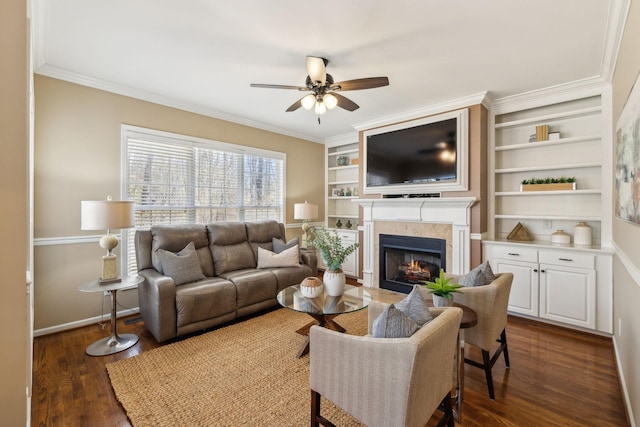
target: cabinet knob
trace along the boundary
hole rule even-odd
[[[543,268],[541,271],[541,273],[545,273],[546,272]]]
[[[537,273],[538,271],[538,269],[534,269],[533,271]]]

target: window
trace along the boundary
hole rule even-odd
[[[155,224],[208,223],[219,221],[253,221],[271,219],[282,222],[284,218],[284,174],[286,154],[129,126],[122,126],[123,152],[123,192],[127,199],[135,202],[135,212],[136,228],[149,228]],[[127,264],[123,270],[133,275],[136,271],[134,240],[135,231],[125,232],[123,253],[127,253]]]

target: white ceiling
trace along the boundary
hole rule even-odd
[[[38,73],[320,142],[354,131],[354,126],[484,92],[494,99],[580,80],[606,78],[611,55],[611,36],[618,26],[616,10],[618,0],[332,0],[317,2],[302,0],[185,0],[181,1],[137,0],[35,0],[34,19],[35,34],[34,63]],[[323,56],[330,60],[327,70],[338,81],[366,77],[389,76],[389,87],[341,93],[361,106],[354,113],[337,108],[324,115],[320,126],[312,110],[284,111],[305,93],[289,90],[250,88],[250,82],[303,86],[306,77],[305,56]]]

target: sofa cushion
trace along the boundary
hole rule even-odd
[[[273,237],[272,240],[273,251],[277,254],[281,253],[282,252],[295,246],[299,246],[299,241],[298,237],[292,239],[287,242],[285,242],[281,239]]]
[[[299,249],[297,245],[294,246],[279,253],[269,251],[260,247],[258,249],[258,259],[257,268],[295,267],[299,267]]]
[[[243,308],[269,300],[275,301],[277,293],[277,279],[269,270],[253,269],[244,269],[223,273],[222,277],[234,283],[236,287],[236,299],[237,309]]]
[[[162,249],[158,249],[158,254],[161,261],[161,265],[165,275],[171,277],[176,285],[180,285],[204,279],[205,277],[202,271],[195,248],[194,242],[191,242],[179,252],[175,253]]]
[[[213,258],[216,275],[220,276],[221,274],[232,271],[256,267],[256,260],[252,249],[247,240],[247,233],[244,223],[234,222],[211,223],[206,226],[208,231],[210,248]]]
[[[496,277],[495,276],[488,261],[485,261],[484,263],[476,267],[469,272],[458,279],[458,283],[463,286],[468,287],[483,286],[488,284],[494,281]]]
[[[178,225],[155,225],[150,228],[151,236],[151,255],[153,267],[160,273],[164,274],[158,253],[159,248],[171,252],[176,253],[182,250],[188,243],[193,242],[197,253],[198,258],[203,274],[208,277],[214,276],[214,269],[213,262],[209,248],[209,241],[206,228],[203,224],[182,224]]]
[[[205,280],[180,286],[176,291],[175,301],[178,327],[184,326],[214,318],[235,312],[236,290],[234,285],[230,281],[219,278],[209,278]]]
[[[277,278],[277,292],[289,286],[301,283],[306,277],[313,276],[316,274],[309,265],[304,264],[300,264],[294,267],[285,267],[266,269],[269,271]]]
[[[402,338],[409,337],[418,330],[420,329],[419,325],[414,322],[410,317],[400,310],[395,307],[394,304],[389,304],[384,310],[373,322],[372,332],[372,336],[376,338]]]
[[[394,305],[395,307],[404,313],[421,327],[433,319],[431,314],[425,301],[419,285],[414,285],[413,290],[402,300]]]

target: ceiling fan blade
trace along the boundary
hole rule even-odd
[[[373,77],[369,78],[364,78],[345,81],[336,83],[330,86],[332,90],[339,90],[343,91],[352,90],[360,90],[381,87],[389,85],[389,81],[387,77]]]
[[[349,99],[337,93],[333,92],[331,94],[336,97],[338,101],[337,106],[349,111],[354,111],[360,107],[355,103]]]
[[[283,89],[287,89],[303,91],[308,91],[309,89],[310,88],[299,86],[278,85],[270,84],[250,84],[250,87],[262,88]]]
[[[289,107],[287,108],[286,112],[290,112],[294,111],[298,109],[302,106],[302,102],[301,104],[302,99],[301,99],[297,101]]]
[[[326,64],[329,62],[325,59],[320,57],[306,56],[306,62],[307,72],[313,83],[320,81],[320,85],[324,85],[326,82]]]

